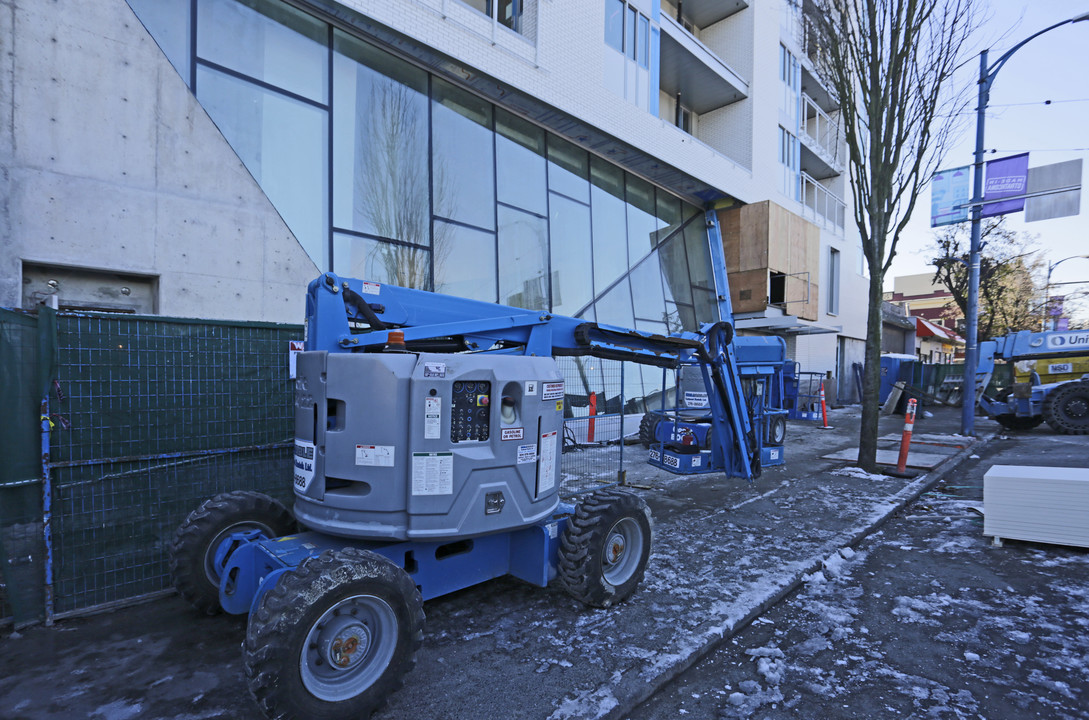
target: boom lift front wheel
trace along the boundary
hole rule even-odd
[[[577,599],[590,606],[604,608],[622,601],[631,595],[643,578],[650,553],[652,529],[650,512],[644,501],[634,494],[619,490],[597,491],[579,503],[574,514],[569,520],[562,537],[558,563],[559,575],[568,592]]]
[[[408,574],[388,560],[370,551],[350,548],[339,551],[327,551],[281,576],[250,616],[243,652],[249,689],[266,715],[283,720],[331,720],[339,718],[366,718],[402,685],[403,678],[412,668],[423,637],[424,615],[420,593]]]
[[[1089,381],[1081,380],[1062,384],[1049,393],[1043,402],[1042,415],[1047,422],[1055,431],[1065,434],[1089,434]]]
[[[216,553],[220,545],[233,533],[257,530],[270,539],[291,533],[295,527],[294,517],[280,502],[266,495],[250,491],[235,491],[218,495],[207,500],[198,508],[191,512],[175,533],[171,546],[170,569],[172,583],[184,599],[206,614],[213,615],[220,611],[219,593],[220,575],[216,560]],[[220,559],[226,562],[229,552]]]

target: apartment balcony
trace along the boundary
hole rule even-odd
[[[746,0],[683,0],[683,18],[698,28],[706,28],[748,7],[750,3]],[[668,9],[668,3],[663,3],[663,17]]]
[[[814,223],[840,235],[844,234],[846,205],[844,201],[822,185],[816,179],[805,173],[801,173],[802,191],[803,217]]]
[[[803,115],[799,135],[801,147],[800,167],[802,171],[817,179],[825,179],[839,175],[843,172],[846,153],[846,149],[838,122],[829,115],[808,95],[802,94]]]
[[[679,94],[683,105],[697,114],[703,114],[748,97],[749,84],[674,19],[663,12],[660,19],[661,40],[660,90],[674,97]],[[684,6],[685,17],[691,17],[690,4],[701,5],[685,1]]]

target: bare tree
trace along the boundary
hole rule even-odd
[[[819,67],[838,96],[847,150],[854,214],[869,272],[867,330],[859,452],[859,465],[875,471],[878,430],[883,279],[895,255],[897,242],[912,213],[921,190],[934,174],[963,98],[951,91],[951,82],[976,23],[971,0],[805,0],[807,16],[816,35]]]
[[[1006,226],[1004,216],[984,220],[981,232],[983,250],[980,256],[979,299],[979,336],[984,339],[1011,331],[1039,329],[1043,313],[1042,292],[1037,291],[1034,276],[1043,273],[1043,263],[1038,253],[1030,248],[1036,236],[1014,232]],[[950,292],[953,301],[947,316],[964,319],[967,314],[969,225],[948,225],[936,234],[931,263],[935,268],[934,282],[942,285]]]

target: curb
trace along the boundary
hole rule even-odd
[[[746,628],[756,619],[800,588],[804,582],[804,577],[822,569],[824,559],[841,548],[856,546],[886,524],[888,520],[937,484],[979,449],[997,436],[996,432],[972,440],[966,447],[943,461],[931,472],[926,473],[891,497],[892,505],[875,518],[864,528],[844,538],[835,538],[824,546],[828,550],[820,552],[816,559],[799,571],[782,587],[773,594],[759,603],[718,638],[708,642],[652,680],[639,682],[640,688],[629,693],[613,693],[618,703],[598,716],[594,720],[620,720],[643,704],[684,673],[700,662]],[[617,685],[632,684],[621,677]]]

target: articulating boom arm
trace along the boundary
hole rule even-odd
[[[415,352],[468,352],[513,354],[533,356],[584,355],[669,368],[698,363],[703,372],[714,423],[713,464],[732,475],[749,478],[759,474],[759,447],[755,441],[734,354],[732,325],[724,322],[704,326],[701,334],[683,332],[665,336],[486,302],[346,278],[327,273],[310,283],[307,294],[306,349],[333,353],[378,352],[386,347],[392,330],[402,333],[406,349]]]

